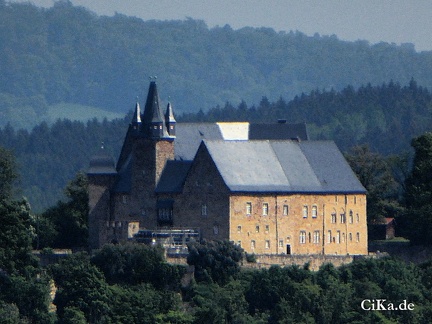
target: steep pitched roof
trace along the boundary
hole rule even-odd
[[[168,161],[164,169],[155,191],[158,193],[164,193],[181,192],[182,188],[188,172],[193,161]]]
[[[254,139],[277,140],[284,140],[298,138],[301,140],[308,140],[306,124],[291,124],[287,123],[283,124],[276,123],[270,124],[251,124],[247,122],[221,122],[217,123],[177,123],[175,146],[175,155],[176,159],[185,160],[192,160],[194,157],[202,140],[206,139],[211,140],[249,140]]]
[[[302,193],[366,193],[365,189],[358,180],[339,150],[333,142],[329,141],[310,142],[284,141],[220,141],[204,140],[201,149],[206,148],[228,188],[234,192],[284,192],[291,193],[295,192]]]

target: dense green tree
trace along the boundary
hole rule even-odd
[[[38,236],[35,245],[39,248],[43,248],[47,246],[53,247],[66,248],[87,247],[88,225],[88,182],[85,173],[78,173],[74,179],[70,181],[65,190],[65,194],[68,199],[68,202],[59,201],[56,206],[50,208],[38,217]]]
[[[12,195],[14,182],[17,178],[16,163],[14,155],[9,151],[5,149],[0,146],[0,201],[10,199]]]
[[[412,143],[415,153],[413,164],[412,171],[406,180],[406,192],[405,199],[407,207],[407,213],[402,222],[406,230],[406,234],[413,243],[431,245],[432,241],[430,234],[432,230],[432,133],[427,133],[414,139]]]
[[[35,235],[33,226],[33,221],[27,201],[6,201],[4,200],[0,202],[0,217],[1,221],[0,232],[0,269],[10,274],[20,274],[24,275],[33,272],[33,268],[38,264],[32,254],[32,241]]]
[[[163,249],[159,247],[153,247],[142,244],[127,244],[123,245],[106,245],[92,257],[92,263],[98,267],[104,274],[109,284],[122,284],[135,285],[145,283],[151,283],[156,289],[165,289],[180,290],[180,281],[186,270],[184,266],[171,265],[166,262],[163,253]]]
[[[90,258],[85,253],[79,253],[70,256],[58,263],[52,266],[51,270],[57,289],[54,303],[57,307],[57,313],[60,320],[65,319],[66,314],[70,313],[72,307],[81,311],[85,316],[87,322],[94,323],[98,323],[103,322],[109,318],[110,306],[112,293],[102,274],[95,266],[90,263]]]
[[[360,181],[367,190],[367,211],[368,223],[378,223],[386,217],[394,217],[395,214],[402,213],[402,208],[398,203],[400,188],[394,177],[392,169],[388,159],[377,153],[372,152],[367,145],[353,147],[345,156],[345,157]]]
[[[243,257],[243,250],[238,246],[228,241],[204,241],[201,243],[190,243],[188,246],[189,253],[187,259],[188,264],[195,266],[195,277],[198,282],[214,282],[222,285],[229,282],[230,279],[235,277],[240,272],[240,264],[239,264]]]

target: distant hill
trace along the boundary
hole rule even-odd
[[[432,88],[432,52],[416,52],[410,43],[400,46],[384,43],[372,45],[365,41],[349,42],[341,41],[335,36],[307,36],[300,32],[277,32],[268,28],[243,28],[235,31],[227,25],[209,29],[203,21],[189,19],[182,21],[147,21],[118,14],[112,17],[99,16],[81,7],[74,7],[69,1],[58,1],[49,9],[38,8],[28,3],[8,3],[0,0],[0,127],[9,122],[15,127],[30,127],[49,118],[50,112],[59,103],[96,107],[103,110],[123,114],[133,108],[137,95],[142,102],[147,89],[148,76],[158,76],[162,99],[165,103],[170,95],[178,113],[192,113],[223,105],[228,101],[236,105],[243,100],[250,105],[257,102],[264,96],[275,102],[281,96],[289,101],[295,96],[315,90],[340,90],[351,84],[355,89],[365,84],[380,85],[391,80],[405,84],[412,78],[425,87]],[[72,105],[70,119],[80,113]]]

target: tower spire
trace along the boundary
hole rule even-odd
[[[150,84],[145,107],[142,119],[144,134],[146,137],[157,138],[161,138],[168,137],[165,122],[164,115],[161,109],[160,104],[160,100],[157,89],[156,81],[151,81]]]
[[[172,104],[169,101],[166,109],[165,118],[166,126],[168,133],[170,137],[175,137],[176,133],[175,127],[176,125],[176,121],[173,112]]]

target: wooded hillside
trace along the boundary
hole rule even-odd
[[[63,102],[91,106],[124,113],[133,107],[136,97],[145,97],[148,77],[157,75],[163,101],[173,97],[177,113],[204,111],[228,101],[237,106],[243,99],[249,105],[259,102],[263,95],[275,102],[280,96],[289,101],[296,95],[317,89],[340,90],[351,84],[355,88],[368,83],[378,85],[391,80],[405,84],[412,78],[425,87],[432,87],[432,52],[417,53],[411,44],[397,45],[384,43],[371,45],[367,41],[347,42],[339,40],[336,36],[307,36],[300,32],[277,32],[268,28],[245,28],[234,31],[229,25],[209,29],[204,22],[191,19],[180,21],[147,21],[118,14],[112,17],[99,16],[81,7],[74,7],[69,1],[59,1],[50,9],[38,8],[28,3],[7,3],[2,0],[0,4],[0,127],[9,122],[16,128],[29,127],[46,119],[48,107]]]

